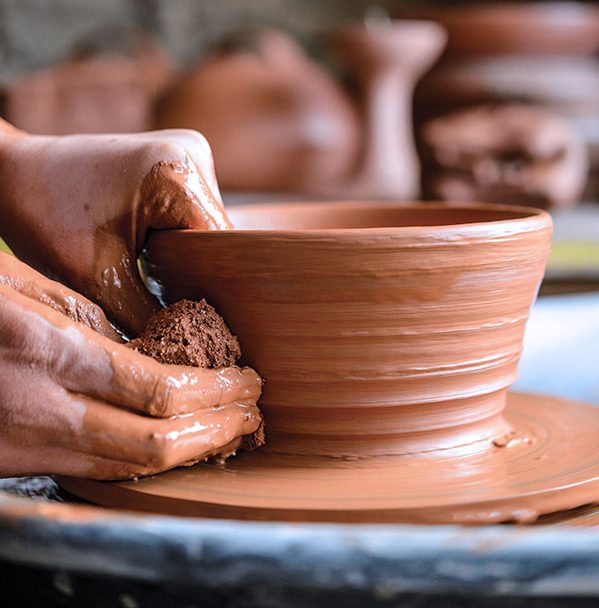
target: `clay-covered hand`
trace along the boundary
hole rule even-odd
[[[432,166],[428,187],[430,196],[453,200],[479,200],[491,202],[530,204],[543,207],[554,207],[568,205],[577,201],[585,185],[588,169],[588,153],[581,138],[566,120],[546,109],[518,104],[507,104],[495,106],[478,106],[437,118],[426,124],[423,130],[423,140]]]
[[[37,272],[13,256],[0,251],[0,285],[5,285],[25,296],[49,307],[59,312],[72,320],[87,326],[102,335],[116,342],[122,342],[122,339],[109,322],[101,308],[76,292],[55,281],[51,280]]]
[[[204,137],[195,131],[171,130],[125,135],[86,135],[51,137],[29,135],[0,123],[0,233],[20,258],[45,274],[58,279],[100,305],[110,319],[128,333],[137,334],[156,307],[156,302],[146,289],[139,275],[137,261],[149,230],[186,228],[207,229],[225,229],[230,227],[222,203],[215,177],[211,151]]]
[[[162,471],[187,462],[201,460],[210,455],[227,456],[241,445],[242,436],[254,433],[261,424],[261,416],[256,406],[261,390],[261,380],[252,369],[231,367],[213,370],[161,364],[120,344],[100,312],[84,299],[30,271],[21,273],[23,265],[0,254],[0,476],[58,473],[100,479],[121,479]]]

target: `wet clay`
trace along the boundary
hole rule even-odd
[[[117,342],[121,342],[121,338],[106,318],[103,312],[97,305],[57,282],[51,281],[30,267],[20,262],[14,257],[4,252],[0,252],[0,285],[4,285],[32,300],[39,302],[59,312],[68,318],[92,329],[99,334]]]
[[[572,205],[578,201],[585,187],[589,165],[588,153],[584,142],[570,123],[551,111],[538,107],[514,104],[476,106],[433,119],[424,125],[422,134],[427,160],[427,176],[425,182],[432,197],[448,200],[478,200],[490,202],[510,201],[516,204],[529,204],[546,208]]]
[[[220,315],[204,300],[197,302],[183,299],[159,311],[153,315],[140,335],[128,345],[145,355],[150,356],[162,363],[194,366],[208,368],[228,367],[236,364],[241,355],[239,341],[233,336]]]
[[[551,220],[545,212],[505,207],[429,204],[395,204],[351,203],[267,205],[230,209],[230,217],[239,229],[218,233],[187,231],[155,233],[149,241],[149,253],[168,300],[207,298],[218,309],[244,346],[243,362],[257,369],[266,380],[261,404],[269,433],[267,451],[352,458],[429,451],[502,436],[509,430],[502,416],[507,390],[515,379],[525,324],[543,274],[551,237]]]
[[[599,490],[599,463],[591,447],[599,437],[599,416],[594,408],[556,399],[506,393],[516,374],[526,319],[543,273],[551,236],[551,218],[543,211],[514,207],[424,204],[386,205],[369,203],[265,205],[232,209],[229,214],[238,229],[215,234],[186,231],[158,233],[150,238],[149,253],[169,299],[206,297],[221,310],[245,347],[244,362],[254,364],[266,379],[261,405],[270,437],[264,449],[238,457],[221,468],[202,465],[140,482],[106,487],[87,482],[66,482],[71,491],[106,505],[200,516],[327,521],[398,521],[488,523],[503,521],[531,522],[541,514],[596,501]]]
[[[213,455],[225,457],[241,445],[243,436],[256,432],[262,420],[256,404],[261,388],[260,378],[251,369],[231,367],[215,370],[178,366],[164,366],[95,331],[83,323],[75,323],[44,298],[39,301],[3,283],[0,287],[0,323],[3,341],[0,387],[3,411],[9,414],[0,437],[2,475],[52,473],[65,473],[100,479],[121,479],[156,472]]]
[[[261,392],[261,380],[252,369],[229,366],[216,369],[161,364],[124,346],[98,305],[26,267],[23,263],[2,253],[0,260],[0,331],[3,336],[0,371],[0,402],[7,421],[0,434],[0,474],[62,473],[102,479],[120,479],[149,474],[213,456],[223,459],[240,447],[258,445],[263,441],[261,416],[256,404]],[[55,137],[31,136],[0,122],[1,233],[19,256],[50,275],[58,276],[99,303],[128,331],[135,331],[155,306],[138,275],[136,262],[148,230],[194,226],[208,230],[225,230],[231,226],[222,206],[207,142],[197,133],[183,131],[127,135]],[[224,339],[232,359],[239,353],[233,336]],[[219,352],[208,352],[211,343],[207,342],[203,358],[216,364]],[[214,310],[204,318],[216,322]]]
[[[204,300],[199,301],[181,300],[153,314],[140,336],[128,343],[129,347],[162,363],[172,365],[183,365],[204,368],[227,368],[235,366],[242,354],[238,339],[232,335],[223,318]],[[234,443],[234,449],[255,449],[265,443],[264,426],[261,422],[259,427],[252,433],[237,439]],[[261,416],[253,404],[243,404],[247,409],[247,419],[253,419]],[[216,454],[221,462],[235,452],[227,446]],[[230,421],[217,419],[217,423],[203,421],[203,427],[228,425]],[[180,432],[177,441],[186,433]]]

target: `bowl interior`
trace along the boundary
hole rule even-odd
[[[322,230],[400,227],[450,226],[522,219],[536,214],[535,210],[483,205],[469,205],[455,206],[444,204],[388,204],[368,202],[369,203],[313,203],[275,204],[232,207],[227,211],[237,230]]]

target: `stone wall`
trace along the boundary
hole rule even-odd
[[[15,76],[35,68],[53,64],[81,45],[110,50],[125,46],[133,31],[153,31],[181,65],[189,65],[205,48],[226,31],[247,25],[274,25],[293,32],[310,46],[318,45],[318,32],[337,24],[360,18],[371,3],[367,0],[0,0],[0,81],[6,82]],[[391,10],[402,0],[379,0],[377,4]]]

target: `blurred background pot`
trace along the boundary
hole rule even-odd
[[[408,199],[419,194],[419,164],[413,138],[411,105],[413,88],[421,76],[436,60],[446,42],[443,30],[434,23],[375,20],[363,25],[343,28],[331,33],[331,44],[357,86],[353,98],[323,69],[306,56],[297,44],[280,32],[261,30],[234,37],[203,61],[165,96],[158,108],[158,126],[162,128],[180,127],[195,128],[206,135],[213,149],[219,181],[225,190],[299,192],[325,196],[361,197]]]
[[[62,135],[76,133],[123,133],[144,131],[154,127],[154,109],[156,100],[173,77],[175,69],[170,59],[152,38],[134,38],[128,51],[106,53],[87,45],[80,48],[63,61],[51,67],[42,69],[15,80],[5,90],[4,117],[17,127],[31,133],[46,135]]]
[[[431,118],[436,118],[454,110],[482,103],[514,102],[540,105],[568,119],[587,144],[591,158],[591,176],[585,196],[592,199],[599,195],[599,65],[596,54],[599,50],[599,7],[591,3],[563,2],[540,2],[536,3],[510,3],[447,6],[422,9],[414,8],[397,10],[399,16],[435,20],[448,31],[447,50],[442,59],[418,86],[415,96],[417,130]]]

